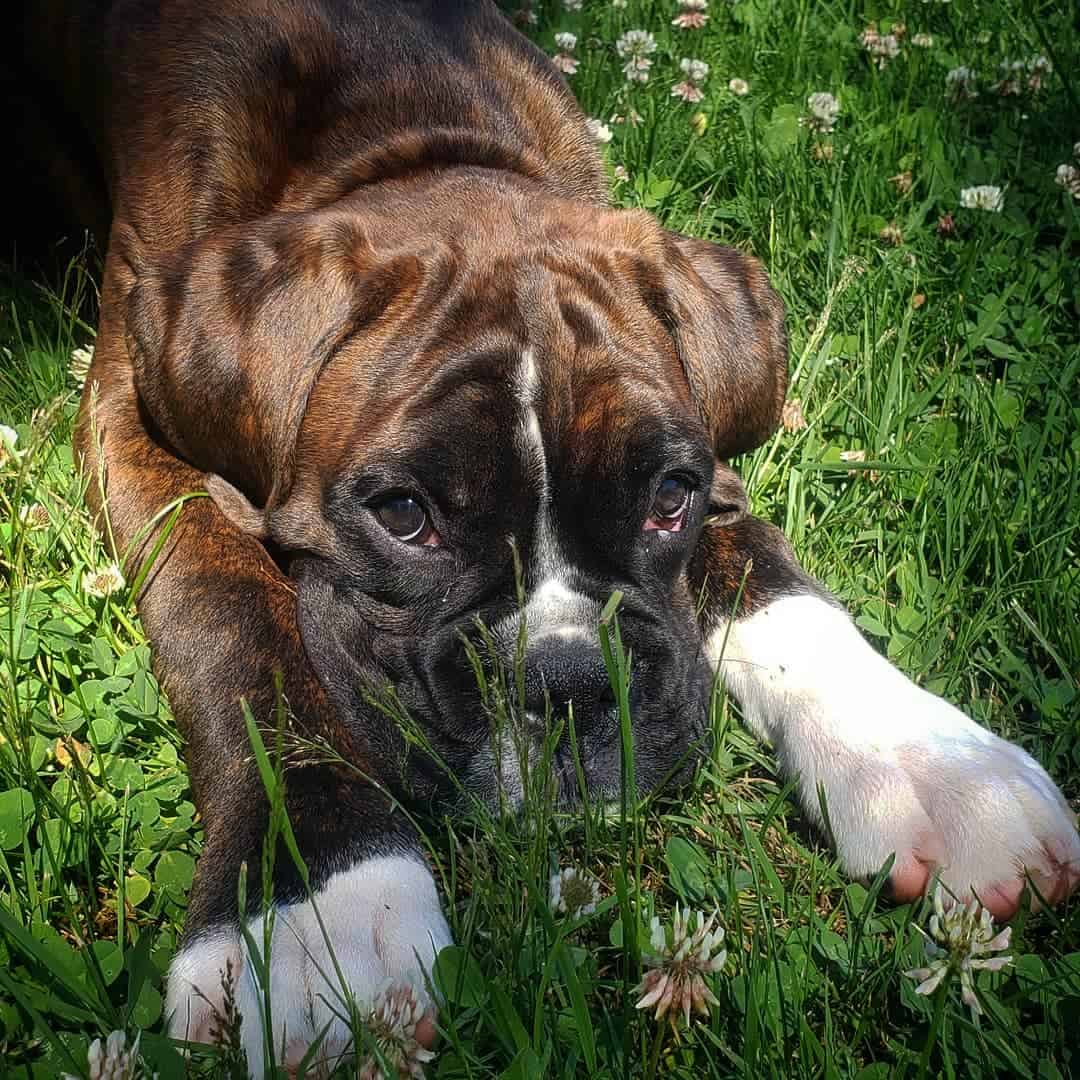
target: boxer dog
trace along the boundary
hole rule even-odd
[[[237,995],[250,1067],[262,1069],[261,996],[246,966],[241,921],[262,938],[259,905],[237,912],[238,869],[258,866],[269,813],[238,703],[245,698],[258,721],[273,724],[275,671],[299,730],[327,742],[345,763],[301,761],[286,771],[287,807],[310,887],[287,856],[276,859],[270,995],[273,1043],[293,1066],[324,1027],[328,1048],[348,1044],[317,905],[348,989],[363,1003],[388,979],[415,978],[451,938],[432,877],[394,793],[440,797],[446,778],[371,704],[370,687],[389,684],[440,760],[481,798],[519,800],[530,758],[497,752],[465,650],[480,620],[508,664],[523,623],[528,641],[514,739],[541,745],[547,712],[572,708],[587,787],[602,798],[619,791],[619,722],[596,637],[600,609],[617,589],[622,636],[634,659],[630,698],[640,792],[681,771],[704,740],[711,686],[718,670],[754,733],[773,743],[809,817],[820,823],[823,791],[840,862],[855,878],[874,874],[891,855],[894,896],[916,898],[937,873],[960,898],[976,894],[1000,917],[1014,912],[1028,875],[1048,903],[1063,899],[1080,878],[1080,842],[1066,801],[1034,759],[907,680],[864,641],[840,606],[800,569],[780,532],[750,515],[729,459],[762,443],[776,427],[786,389],[786,345],[781,304],[758,262],[740,251],[667,231],[644,213],[609,209],[603,172],[579,108],[549,61],[484,0],[104,0],[38,7],[19,28],[30,64],[71,77],[51,91],[98,157],[112,208],[96,350],[77,438],[91,480],[89,500],[133,569],[180,498],[208,491],[184,503],[137,601],[180,730],[206,837],[167,994],[172,1033],[194,1041],[210,1037],[226,966],[239,973]],[[565,735],[551,758],[556,794],[568,804],[577,793]]]

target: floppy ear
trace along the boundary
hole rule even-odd
[[[292,482],[294,448],[312,388],[340,345],[392,317],[398,295],[418,286],[421,257],[413,252],[376,252],[356,219],[315,214],[287,216],[217,233],[152,266],[135,267],[136,281],[127,298],[128,344],[141,403],[172,448],[198,469],[218,475],[207,486],[225,513],[243,530],[258,533],[266,527],[259,517],[285,499]]]
[[[735,249],[669,232],[667,238],[662,292],[654,301],[674,340],[689,386],[712,438],[716,457],[722,460],[757,447],[769,437],[779,423],[787,386],[787,344],[782,301],[773,289],[759,261]]]

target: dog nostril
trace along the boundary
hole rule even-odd
[[[555,640],[539,640],[528,650],[525,663],[525,709],[532,713],[543,716],[549,699],[553,714],[563,715],[572,702],[576,728],[583,730],[614,707],[615,700],[601,652],[595,646],[580,640]]]

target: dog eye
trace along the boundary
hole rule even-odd
[[[691,501],[692,492],[689,484],[684,478],[672,475],[664,478],[656,490],[650,512],[643,526],[645,530],[679,531],[683,526],[685,517]]]
[[[414,498],[406,494],[394,494],[374,506],[374,511],[382,524],[390,534],[402,542],[416,545],[435,546],[439,543],[439,538],[423,506]]]

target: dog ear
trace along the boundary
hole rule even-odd
[[[779,423],[787,386],[787,347],[783,305],[758,260],[736,249],[668,232],[663,284],[653,304],[670,331],[693,396],[712,437],[716,458],[724,460],[757,447],[770,436]]]
[[[715,468],[709,496],[708,523],[715,526],[727,526],[741,519],[746,513],[748,506],[748,498],[740,478],[731,468],[722,462],[718,462]]]
[[[210,473],[205,478],[206,490],[222,513],[241,531],[252,535],[261,540],[267,539],[269,532],[266,512],[258,508],[237,488],[219,475]]]
[[[140,401],[162,438],[191,465],[215,476],[207,487],[225,513],[240,527],[257,534],[265,529],[264,514],[285,500],[292,482],[294,449],[311,391],[340,346],[392,317],[400,292],[416,287],[418,275],[408,271],[422,260],[415,252],[376,252],[361,224],[354,219],[317,213],[266,219],[257,225],[218,232],[150,266],[138,266],[127,303],[128,346]]]

